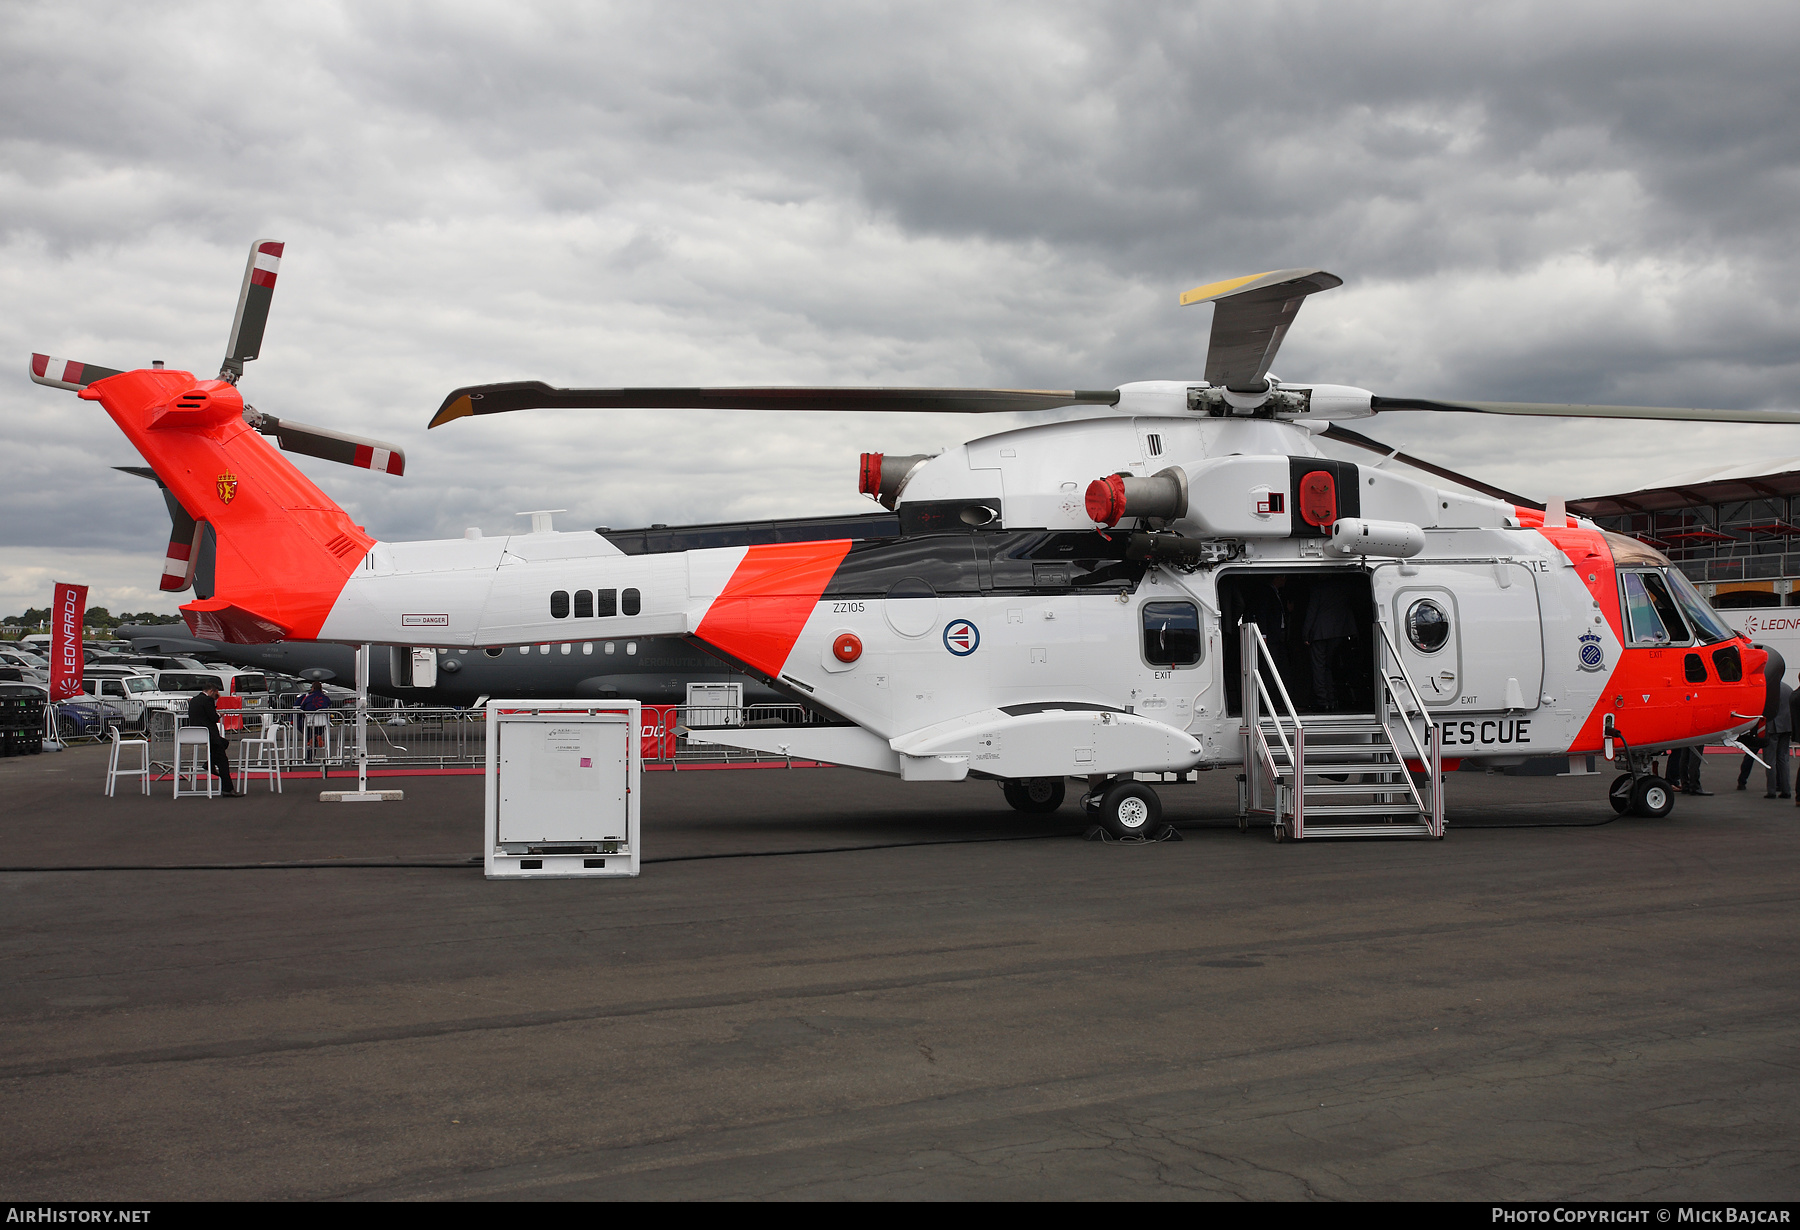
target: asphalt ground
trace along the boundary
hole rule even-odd
[[[646,775],[643,874],[635,880],[487,882],[473,865],[482,830],[480,778],[404,778],[404,803],[320,804],[315,780],[238,801],[101,796],[101,750],[0,760],[0,864],[12,867],[331,863],[321,869],[0,871],[0,1196],[10,1200],[277,1198],[708,1198],[1793,1199],[1800,1190],[1800,809],[1731,789],[1731,758],[1710,758],[1711,798],[1683,798],[1664,820],[1613,819],[1600,778],[1450,777],[1448,840],[1283,843],[1237,829],[1229,773],[1161,791],[1185,840],[1135,846],[1082,841],[1072,805],[1048,820],[1011,813],[991,783],[910,785],[840,769],[759,769]]]

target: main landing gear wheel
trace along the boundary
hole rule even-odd
[[[1608,800],[1616,814],[1623,815],[1631,811],[1633,806],[1632,796],[1635,779],[1629,772],[1618,776],[1610,786],[1608,792]]]
[[[1134,782],[1122,782],[1111,786],[1099,798],[1097,806],[1091,808],[1092,817],[1116,838],[1146,838],[1161,825],[1161,805],[1157,794],[1147,786]]]
[[[1674,793],[1668,782],[1657,776],[1646,776],[1639,779],[1632,789],[1631,796],[1632,810],[1635,814],[1649,818],[1660,818],[1669,814],[1674,804]]]
[[[1046,814],[1059,810],[1065,799],[1065,782],[1059,778],[1040,777],[1029,779],[1009,779],[1002,783],[1003,794],[1010,806],[1019,811],[1030,814]]]

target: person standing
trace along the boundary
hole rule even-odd
[[[1791,710],[1796,691],[1784,681],[1781,685],[1777,711],[1770,728],[1766,754],[1769,764],[1766,774],[1766,798],[1790,798],[1790,752],[1793,727]]]
[[[322,681],[314,680],[311,684],[310,690],[299,699],[296,706],[304,712],[305,727],[303,736],[306,742],[306,759],[311,761],[313,747],[319,748],[321,762],[325,759],[328,748],[329,717],[327,712],[331,705],[330,696],[324,692]]]
[[[242,797],[243,792],[234,788],[230,767],[230,751],[216,703],[221,686],[215,676],[207,676],[209,681],[188,703],[187,725],[203,727],[208,731],[210,769],[220,780],[222,797]]]
[[[1757,762],[1757,758],[1749,753],[1761,753],[1765,751],[1768,741],[1764,734],[1766,723],[1760,719],[1756,726],[1748,733],[1740,739],[1740,743],[1748,750],[1741,760],[1735,789],[1741,791],[1746,790],[1749,777],[1753,767]]]
[[[1339,674],[1343,652],[1358,631],[1356,618],[1347,595],[1341,587],[1329,580],[1322,579],[1313,585],[1302,627],[1302,638],[1308,649],[1312,677],[1314,705],[1319,710],[1328,712],[1337,709],[1340,699]]]
[[[1261,584],[1250,591],[1246,616],[1258,625],[1276,670],[1285,680],[1289,674],[1288,647],[1289,642],[1287,608],[1283,592],[1287,579],[1284,575],[1277,574],[1263,579]]]

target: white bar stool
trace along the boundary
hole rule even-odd
[[[247,792],[251,775],[264,775],[272,792],[283,793],[281,770],[282,758],[281,734],[273,715],[266,713],[261,716],[261,732],[256,738],[243,738],[239,744],[239,788]]]
[[[111,737],[111,749],[105,791],[106,797],[115,797],[116,782],[119,778],[136,776],[140,779],[143,796],[149,797],[151,790],[150,778],[149,743],[147,739],[122,739],[118,727],[109,725],[107,729]],[[138,768],[121,767],[121,752],[125,748],[141,749],[142,762]]]
[[[175,765],[173,797],[177,799],[186,796],[215,798],[217,794],[216,779],[211,775],[209,730],[204,726],[179,726],[175,732]],[[190,789],[182,790],[182,780],[185,773],[191,782]],[[194,751],[191,759],[187,754],[190,748]]]

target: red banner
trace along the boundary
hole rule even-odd
[[[82,695],[82,684],[85,662],[82,643],[82,636],[88,587],[56,582],[53,593],[50,694],[51,701],[63,700]]]
[[[677,706],[644,705],[641,709],[641,755],[645,761],[673,759],[677,744]]]

